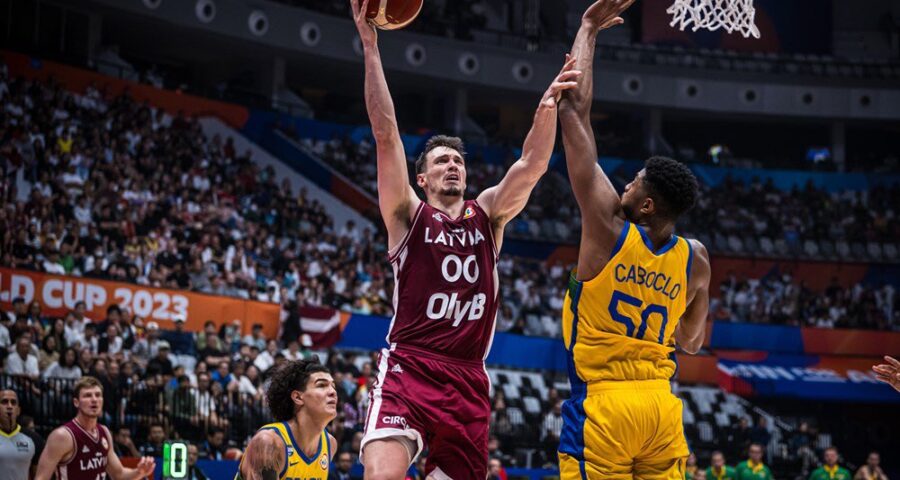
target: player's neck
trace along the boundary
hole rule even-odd
[[[674,233],[674,223],[667,221],[661,221],[652,218],[650,219],[643,219],[637,223],[643,228],[651,242],[653,243],[654,249],[659,249],[670,241]]]
[[[96,417],[88,417],[78,413],[74,419],[86,432],[92,433],[97,430],[98,426],[98,421]]]
[[[455,219],[462,215],[465,201],[462,195],[456,196],[435,195],[435,196],[428,198],[429,205],[440,210],[453,219]]]
[[[0,421],[0,431],[1,431],[6,434],[11,434],[16,429],[18,425],[15,422],[11,424],[6,421]]]
[[[294,437],[298,443],[298,447],[302,449],[304,454],[308,458],[316,454],[319,448],[320,436],[328,422],[316,421],[304,412],[300,412],[293,421],[287,422],[292,431]]]

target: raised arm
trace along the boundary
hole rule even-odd
[[[240,475],[243,480],[276,480],[286,465],[287,459],[285,455],[285,444],[281,437],[272,430],[264,429],[257,432],[249,443],[240,465]]]
[[[708,253],[702,243],[696,240],[688,240],[691,244],[694,255],[688,288],[688,305],[675,331],[675,343],[686,352],[692,354],[697,353],[702,346],[704,339],[709,306],[709,287],[711,271]]]
[[[373,134],[376,143],[377,165],[377,184],[379,207],[387,229],[389,248],[393,248],[409,230],[411,218],[420,201],[409,183],[406,157],[400,135],[393,103],[384,73],[377,41],[376,29],[365,19],[369,0],[363,0],[360,6],[358,0],[350,0],[354,18],[364,50],[365,74],[365,100]]]
[[[502,234],[503,226],[523,209],[533,189],[547,169],[556,139],[557,125],[557,101],[564,90],[576,88],[577,84],[575,80],[582,73],[573,69],[576,60],[567,55],[563,68],[544,94],[534,115],[533,124],[523,144],[522,157],[512,165],[499,184],[484,191],[478,196],[478,201],[492,219],[499,249],[500,237],[497,232]]]
[[[74,443],[71,435],[62,428],[57,428],[51,432],[48,438],[44,449],[41,455],[35,476],[35,480],[50,480],[53,476],[59,464],[71,455],[74,448]]]
[[[598,163],[598,155],[594,134],[590,122],[590,114],[593,97],[593,67],[596,37],[599,31],[623,23],[619,16],[634,0],[599,0],[588,8],[583,17],[572,48],[572,56],[576,59],[575,69],[583,73],[578,82],[578,87],[564,92],[559,105],[563,142],[571,185],[582,215],[582,238],[579,263],[579,277],[591,277],[599,271],[600,266],[587,264],[582,259],[606,258],[611,251],[622,225],[620,199],[614,187]]]

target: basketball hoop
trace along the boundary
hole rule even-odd
[[[754,22],[755,16],[755,9],[753,5],[753,0],[675,0],[666,12],[674,16],[670,25],[684,31],[689,25],[694,32],[701,28],[714,31],[720,28],[725,29],[728,33],[739,32],[745,37],[752,35],[756,38],[760,38],[760,34]]]

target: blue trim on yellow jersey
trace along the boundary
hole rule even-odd
[[[610,255],[609,259],[611,260],[621,249],[627,237],[629,230],[630,222],[626,220],[621,231],[616,243]]]
[[[327,448],[328,458],[329,462],[331,462],[332,457],[333,459],[331,448],[331,444],[328,431],[327,428],[323,431]]]
[[[574,355],[572,351],[576,343],[578,320],[578,304],[582,291],[583,283],[576,280],[574,271],[570,277],[569,288],[571,299],[571,309],[573,313],[573,320],[571,336],[567,357],[567,367],[571,389],[570,399],[566,401],[563,407],[563,418],[564,422],[559,445],[559,452],[568,454],[579,460],[583,478],[585,478],[583,468],[585,446],[584,441],[584,426],[587,417],[584,408],[584,403],[587,393],[587,385],[578,375],[574,361]]]
[[[300,457],[307,465],[311,465],[319,456],[322,450],[322,439],[321,437],[322,433],[319,434],[319,444],[317,452],[313,455],[311,459],[308,459],[301,448],[299,448],[298,444],[294,438],[288,422],[283,422],[285,428],[288,433],[291,442],[294,449]]]
[[[657,251],[654,251],[654,247],[652,242],[644,229],[639,225],[635,225],[639,232],[645,245],[651,253],[657,256],[661,255],[667,252],[676,245],[679,237],[672,235],[671,239]]]
[[[287,443],[283,437],[278,429],[274,427],[265,427],[260,429],[260,431],[265,430],[271,430],[277,433],[279,439],[281,439],[284,444],[285,457],[284,460],[284,466],[280,474],[279,473],[279,478],[284,478],[285,474],[287,471],[290,462],[289,458],[288,447]],[[290,430],[288,427],[288,433]]]
[[[688,248],[688,257],[686,271],[686,276],[688,282],[690,279],[692,266],[693,256],[693,251],[691,243],[688,239],[684,238]]]

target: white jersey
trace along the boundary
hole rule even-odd
[[[33,462],[37,460],[36,453],[36,445],[34,440],[27,434],[22,431],[21,426],[17,425],[15,430],[8,434],[0,429],[0,467],[0,480],[28,480],[30,468]]]

